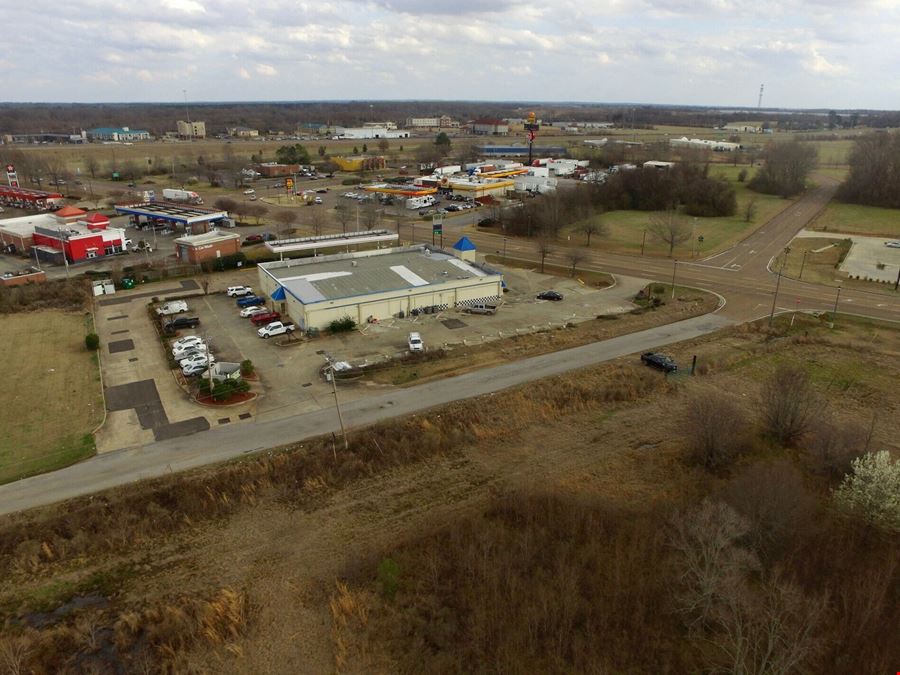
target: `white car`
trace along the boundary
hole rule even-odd
[[[182,372],[185,377],[190,377],[202,374],[208,369],[207,363],[201,364],[189,365],[182,367]]]
[[[323,202],[322,198],[319,197],[315,197],[314,200],[314,204],[322,204]]]
[[[209,348],[201,341],[194,343],[174,348],[173,347],[172,353],[173,357],[177,360],[184,358],[184,355],[194,350],[206,350]]]
[[[422,340],[421,335],[417,332],[411,332],[408,336],[408,347],[410,352],[424,352],[424,344]]]
[[[186,301],[180,300],[178,301],[172,301],[165,303],[156,309],[156,314],[159,316],[170,315],[178,313],[184,313],[189,311]]]
[[[215,363],[216,359],[212,354],[199,354],[201,355],[196,355],[190,358],[179,361],[179,364],[183,369],[190,366],[206,366]]]
[[[198,357],[205,357],[209,353],[207,345],[202,345],[186,351],[180,354],[177,358],[179,365],[183,365],[187,362]]]
[[[263,306],[257,305],[244,308],[239,312],[240,317],[245,318],[251,317],[262,313],[266,313],[270,311],[266,306],[262,305]]]
[[[245,195],[255,195],[255,190],[251,188],[244,190],[243,193]]]
[[[900,248],[900,241],[896,240],[892,240],[894,241],[886,241],[884,245],[887,247],[894,248]]]
[[[194,345],[200,343],[201,345],[203,341],[201,337],[196,335],[188,335],[180,338],[172,343],[172,347],[173,351],[188,346]]]
[[[246,296],[252,294],[252,288],[248,286],[233,286],[227,288],[226,293],[229,297],[241,297]]]

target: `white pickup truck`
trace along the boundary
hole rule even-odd
[[[274,321],[259,329],[258,332],[259,337],[266,339],[270,337],[290,333],[294,331],[296,327],[292,324],[279,321]]]

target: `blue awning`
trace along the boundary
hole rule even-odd
[[[285,291],[283,286],[279,286],[271,295],[272,300],[279,301],[285,301],[286,297]]]

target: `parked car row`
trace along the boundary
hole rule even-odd
[[[236,304],[240,308],[239,315],[243,318],[249,318],[252,325],[258,327],[257,334],[260,338],[267,339],[271,337],[290,333],[295,330],[295,326],[288,322],[283,322],[281,314],[267,307],[264,298],[260,296],[252,295],[252,290],[248,287],[232,287],[243,290],[228,294],[232,296],[246,290],[244,296],[237,299]]]
[[[216,362],[216,358],[211,352],[209,347],[199,336],[191,335],[180,338],[172,343],[172,355],[178,364],[184,376],[189,377],[200,375]]]

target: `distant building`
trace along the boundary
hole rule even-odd
[[[241,126],[227,128],[227,134],[232,137],[243,138],[255,138],[259,136],[259,133],[257,129],[253,129]]]
[[[183,262],[198,263],[215,260],[220,258],[238,253],[241,247],[240,235],[232,233],[227,233],[216,230],[212,230],[205,233],[180,237],[174,241],[176,258]]]
[[[509,131],[509,127],[507,123],[502,120],[495,118],[482,118],[472,122],[471,126],[472,132],[477,135],[508,135]]]
[[[114,128],[104,128],[91,129],[87,131],[87,138],[90,140],[123,142],[131,142],[148,140],[150,136],[149,132],[145,130],[133,130],[128,127]]]
[[[395,129],[390,129],[380,126],[377,127],[343,128],[338,131],[336,129],[336,135],[345,139],[396,139],[409,137],[409,131],[399,131]]]
[[[674,147],[691,147],[701,149],[707,149],[718,152],[733,152],[743,149],[742,144],[716,140],[700,139],[689,139],[686,137],[670,139],[670,145]]]
[[[295,164],[263,163],[254,166],[255,171],[260,175],[267,178],[289,176],[300,172],[300,165]]]
[[[201,121],[186,122],[179,120],[177,123],[177,133],[180,138],[206,138],[206,131],[205,122]]]
[[[527,157],[529,150],[528,146],[524,145],[474,145],[475,151],[484,156],[492,156]],[[562,146],[534,146],[532,150],[532,156],[536,157],[540,156],[545,157],[562,156],[566,155],[566,148]]]
[[[397,130],[397,125],[395,122],[387,121],[384,122],[367,122],[363,124],[363,128],[383,128],[387,130]]]
[[[385,158],[382,156],[357,156],[345,157],[340,156],[336,157],[332,157],[332,159],[342,171],[356,172],[358,171],[379,170],[385,168]]]
[[[411,117],[406,119],[405,127],[409,129],[454,129],[459,128],[460,124],[458,121],[454,121],[449,115],[442,115],[435,117],[429,117],[415,118]]]

